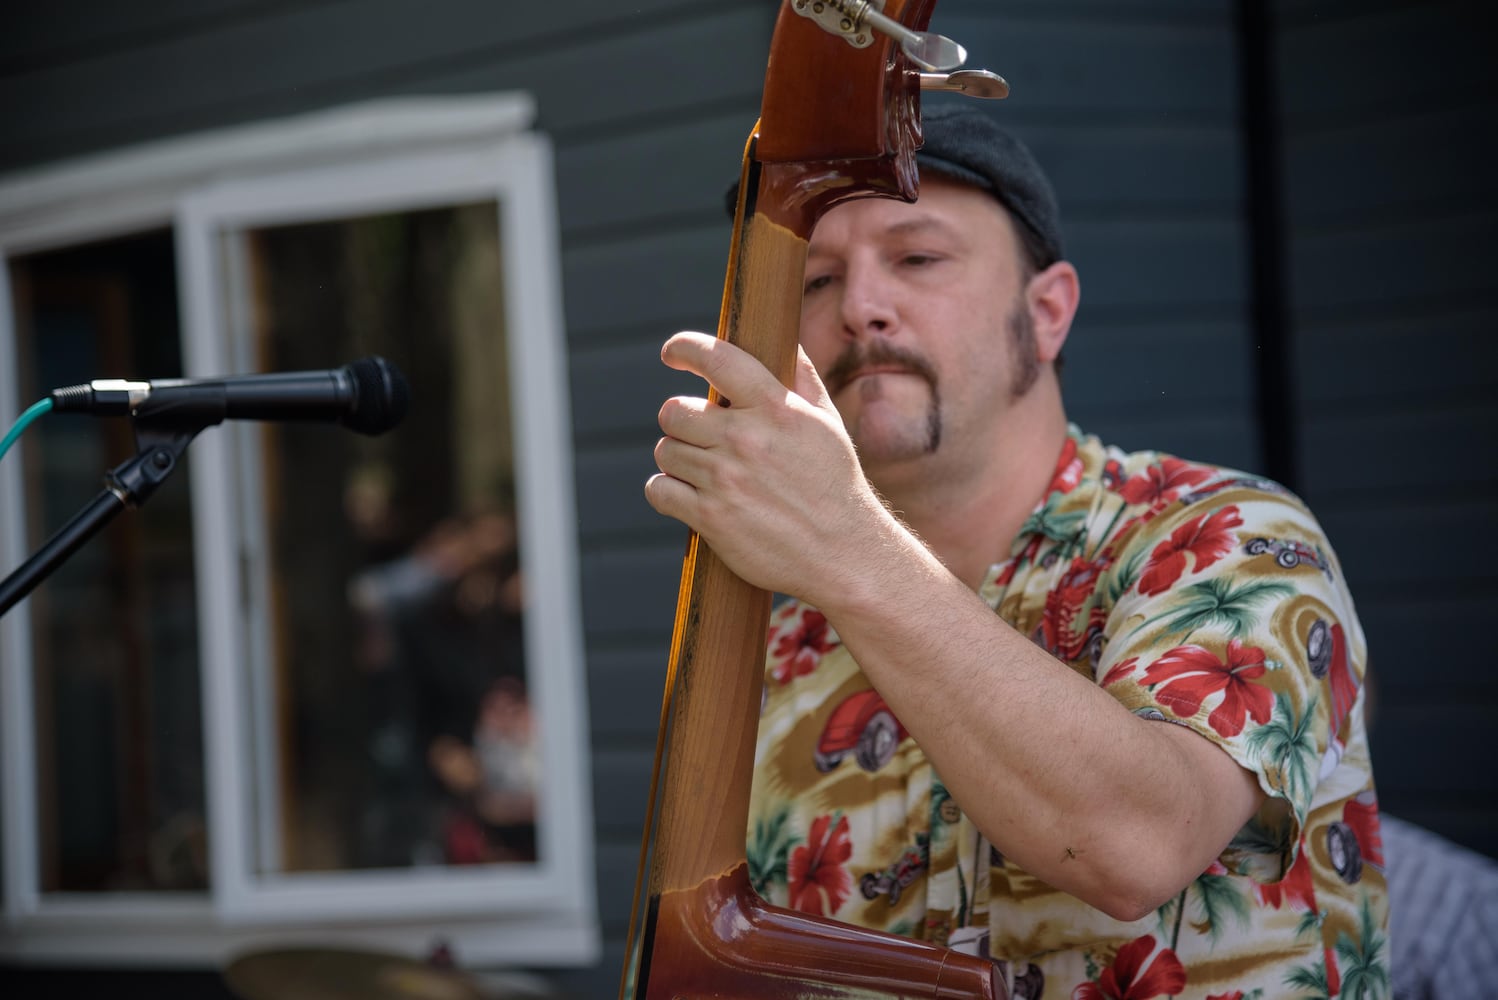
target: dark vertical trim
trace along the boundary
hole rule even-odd
[[[1291,322],[1287,284],[1288,246],[1284,223],[1285,208],[1281,179],[1281,139],[1274,56],[1274,28],[1269,4],[1262,0],[1239,0],[1235,3],[1240,83],[1240,121],[1245,171],[1245,220],[1247,224],[1250,267],[1250,327],[1254,351],[1257,420],[1260,431],[1262,472],[1294,490],[1296,486],[1297,454],[1296,411]]]

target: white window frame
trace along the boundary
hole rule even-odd
[[[197,376],[242,371],[244,359],[224,321],[233,268],[218,258],[221,233],[243,228],[491,200],[498,201],[519,490],[518,512],[528,595],[525,635],[528,681],[538,720],[545,785],[539,795],[537,864],[258,876],[255,770],[250,710],[253,691],[258,569],[240,573],[241,553],[264,555],[258,506],[233,484],[251,473],[257,454],[244,427],[214,427],[193,442],[191,461],[212,885],[207,894],[44,894],[39,891],[31,648],[24,602],[0,620],[0,794],[3,804],[5,934],[0,934],[0,957],[215,963],[261,941],[359,945],[407,952],[441,938],[468,963],[586,964],[599,957],[568,404],[551,154],[547,139],[532,131],[534,104],[524,93],[383,101],[165,142],[0,180],[0,258],[158,228],[176,233],[185,371]],[[26,557],[19,461],[0,462],[0,566],[15,567]],[[7,268],[0,265],[0,359],[16,357]],[[0,426],[8,427],[22,409],[13,364],[0,365]]]

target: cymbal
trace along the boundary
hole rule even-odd
[[[371,951],[306,947],[268,950],[245,954],[231,961],[223,974],[229,989],[244,1000],[503,1000],[481,989],[476,980],[456,970],[436,966],[410,958]]]

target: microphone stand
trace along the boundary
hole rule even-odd
[[[0,617],[24,597],[125,508],[141,506],[172,473],[191,440],[205,427],[219,422],[213,419],[189,425],[174,420],[162,423],[137,421],[135,428],[138,454],[105,474],[105,488],[33,555],[0,583]]]

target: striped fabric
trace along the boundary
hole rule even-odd
[[[1380,816],[1390,898],[1391,973],[1395,1000],[1461,1000],[1465,998],[1498,997],[1498,862],[1453,843],[1433,833],[1384,813]]]

